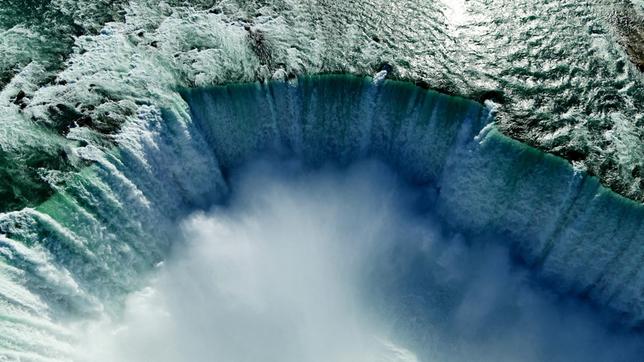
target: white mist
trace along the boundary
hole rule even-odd
[[[129,297],[122,319],[94,324],[85,338],[84,359],[100,362],[180,362],[184,361],[257,362],[314,362],[511,361],[632,360],[642,351],[640,337],[608,331],[590,309],[577,302],[564,300],[535,288],[526,271],[512,264],[502,239],[467,241],[457,232],[444,230],[434,217],[416,210],[424,191],[404,186],[389,169],[377,163],[361,163],[346,170],[330,169],[304,172],[296,163],[266,162],[251,165],[231,179],[233,192],[228,204],[205,213],[195,213],[180,224],[183,236],[147,288]]]
[[[97,361],[246,361],[304,362],[418,361],[412,353],[396,345],[378,320],[367,313],[369,301],[362,291],[363,275],[369,268],[370,255],[384,248],[390,234],[398,226],[400,191],[392,176],[376,165],[364,165],[339,176],[334,172],[316,172],[312,174],[288,172],[289,164],[260,163],[247,170],[233,183],[235,191],[229,206],[215,209],[208,213],[196,213],[182,223],[184,237],[149,287],[129,298],[123,322],[98,326],[93,335],[89,354]]]

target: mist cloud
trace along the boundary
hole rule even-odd
[[[84,353],[94,361],[206,361],[247,362],[270,361],[290,362],[431,361],[506,361],[635,360],[643,352],[641,336],[608,329],[589,307],[542,290],[525,270],[511,262],[503,239],[467,240],[457,232],[444,229],[426,208],[420,214],[418,204],[426,204],[425,191],[404,186],[388,168],[371,161],[346,170],[330,169],[306,172],[295,163],[265,162],[252,165],[233,177],[233,193],[228,205],[192,215],[181,223],[183,240],[177,242],[171,257],[159,269],[149,287],[129,297],[123,319],[95,324],[89,333]]]

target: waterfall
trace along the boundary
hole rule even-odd
[[[116,137],[116,147],[107,148],[89,144],[75,149],[76,155],[93,163],[78,173],[61,175],[53,184],[57,193],[41,205],[0,215],[0,313],[5,317],[0,322],[0,355],[37,360],[65,360],[72,352],[76,338],[71,321],[118,314],[125,296],[140,287],[144,276],[162,261],[177,236],[176,221],[196,210],[205,210],[227,197],[229,171],[261,156],[294,157],[313,168],[332,162],[341,167],[366,158],[376,158],[388,164],[409,182],[427,189],[443,223],[467,236],[501,235],[520,259],[556,291],[585,298],[622,316],[625,322],[636,326],[644,317],[644,206],[605,189],[596,178],[573,169],[567,162],[507,138],[494,128],[491,108],[463,98],[449,96],[402,82],[341,75],[306,76],[288,82],[248,83],[177,91],[174,101],[164,109],[143,104]]]
[[[315,165],[327,159],[345,164],[369,155],[386,161],[412,182],[435,188],[440,211],[445,221],[455,228],[473,234],[501,234],[514,241],[512,246],[527,263],[536,268],[560,290],[584,296],[628,315],[636,322],[643,318],[642,304],[644,276],[642,269],[644,258],[644,206],[616,195],[599,184],[596,178],[574,170],[566,161],[539,151],[504,136],[494,129],[489,109],[474,102],[421,89],[409,84],[389,81],[377,86],[364,79],[344,76],[322,76],[300,79],[295,86],[288,83],[250,84],[185,91],[184,97],[189,105],[196,126],[201,130],[224,170],[236,166],[265,152],[293,154]]]

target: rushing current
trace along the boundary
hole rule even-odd
[[[211,0],[27,1],[0,0],[0,361],[293,361],[635,361],[644,355],[644,19],[642,0],[526,1],[493,0],[389,1]]]

